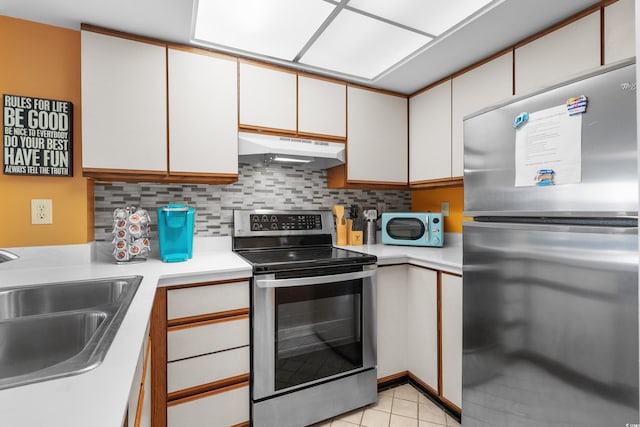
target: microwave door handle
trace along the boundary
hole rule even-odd
[[[369,270],[358,272],[331,275],[296,278],[282,279],[256,279],[255,282],[259,288],[278,288],[298,286],[304,286],[325,284],[352,280],[369,278],[374,276],[377,270]]]

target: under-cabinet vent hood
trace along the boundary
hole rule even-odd
[[[341,143],[277,136],[239,132],[238,137],[238,147],[239,161],[243,163],[252,163],[263,162],[267,164],[272,162],[314,169],[325,169],[344,164],[345,160],[345,144]]]

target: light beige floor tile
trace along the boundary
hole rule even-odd
[[[443,425],[446,425],[446,420],[444,411],[443,411],[432,403],[430,404],[419,404],[418,411],[418,419],[421,420]]]
[[[391,412],[393,398],[391,397],[378,395],[378,400],[376,404],[373,404],[368,407],[368,409],[373,409],[386,412]]]
[[[332,427],[355,427],[359,426],[359,424],[355,424],[341,420],[335,420],[329,425]]]
[[[448,414],[445,413],[446,420],[447,426],[454,427],[460,427],[461,425],[459,422]]]
[[[415,402],[410,401],[397,398],[394,397],[391,412],[395,414],[401,415],[414,418],[417,418],[418,412],[418,405],[417,401]]]
[[[431,403],[431,402],[426,396],[421,393],[418,393],[418,403],[424,404],[427,403]]]
[[[346,422],[358,425],[360,424],[364,410],[363,409],[359,409],[336,417],[335,416],[335,420],[345,421]]]
[[[394,392],[394,398],[398,398],[415,402],[418,402],[418,391],[408,384],[404,384],[404,385],[397,387]]]
[[[393,397],[394,393],[394,388],[390,388],[392,389],[385,390],[378,393],[378,396],[389,397]]]
[[[418,427],[418,420],[411,417],[407,417],[395,414],[391,414],[390,427]]]
[[[371,409],[366,409],[364,412],[362,421],[361,422],[361,426],[372,427],[388,427],[390,418],[390,413],[375,410]]]
[[[427,421],[419,420],[419,422],[418,427],[441,427],[444,425],[440,424],[432,423]]]

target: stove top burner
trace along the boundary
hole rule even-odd
[[[276,271],[307,268],[317,267],[325,265],[336,266],[340,265],[371,264],[376,262],[375,256],[332,247],[315,247],[309,248],[269,249],[241,251],[236,252],[250,262],[253,266],[256,272]]]
[[[351,266],[373,264],[378,260],[375,256],[332,247],[334,230],[332,213],[328,211],[314,211],[300,210],[294,211],[260,210],[251,211],[237,210],[234,213],[234,228],[233,243],[234,251],[252,264],[254,273],[272,272],[334,266]]]

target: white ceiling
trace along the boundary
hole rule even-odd
[[[424,50],[372,81],[352,80],[370,86],[407,94],[412,93],[438,80],[520,41],[600,1],[596,0],[502,0],[494,3],[479,16],[464,25],[446,33]],[[81,23],[85,23],[182,44],[190,44],[192,33],[193,0],[1,0],[0,5],[0,14],[78,30]],[[351,0],[355,3],[367,4],[360,0]],[[411,25],[420,25],[416,19]]]

